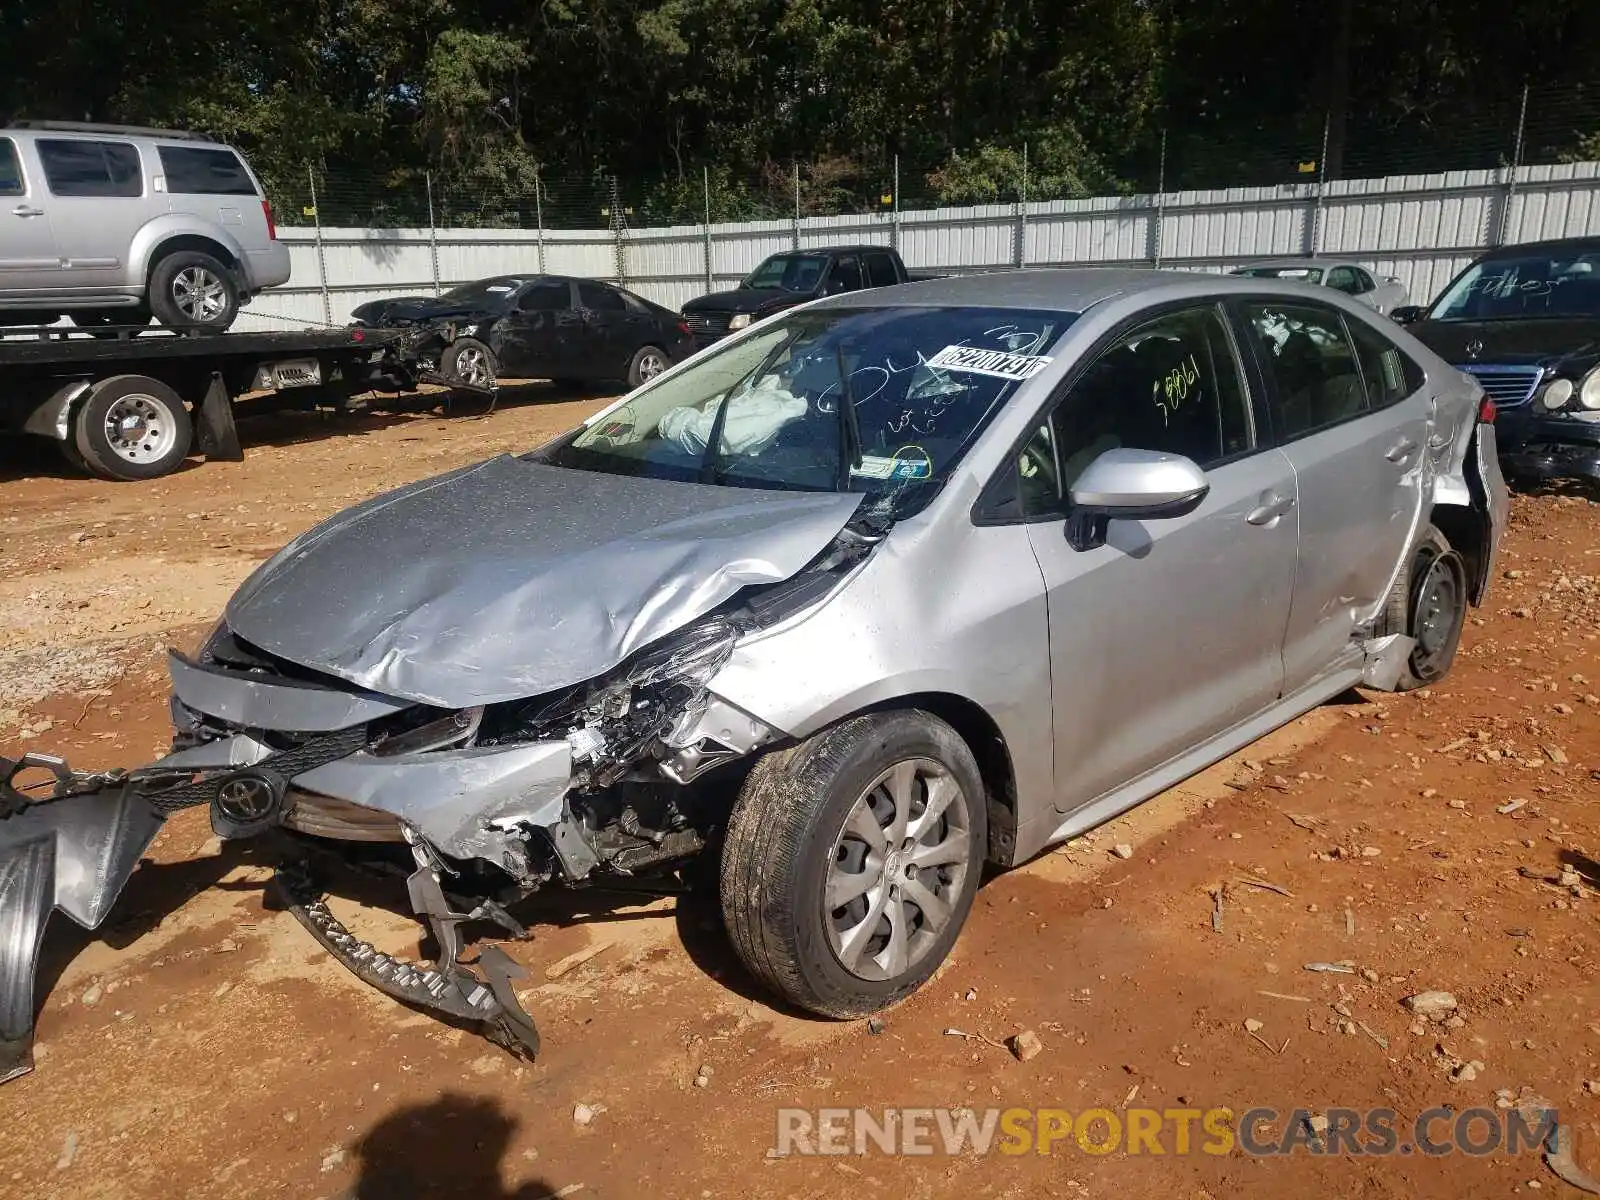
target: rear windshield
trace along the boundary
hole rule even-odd
[[[1318,284],[1322,281],[1323,273],[1320,268],[1295,265],[1274,265],[1237,268],[1232,274],[1258,278],[1276,278],[1313,284]]]
[[[256,196],[256,187],[234,151],[224,148],[211,148],[160,146],[158,150],[168,192],[172,194],[194,194]]]

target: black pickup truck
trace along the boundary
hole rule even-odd
[[[685,304],[681,314],[700,348],[776,312],[814,299],[845,292],[935,278],[933,274],[909,272],[895,249],[880,246],[854,245],[782,252],[766,259],[735,289],[699,297]]]

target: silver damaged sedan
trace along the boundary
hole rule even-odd
[[[464,963],[466,925],[523,936],[516,903],[542,888],[587,886],[663,893],[717,878],[729,939],[748,969],[787,1001],[828,1017],[860,1017],[901,1000],[929,977],[958,938],[986,862],[1009,867],[1116,815],[1353,685],[1400,690],[1438,681],[1450,669],[1469,605],[1483,602],[1507,510],[1488,403],[1477,385],[1365,305],[1324,288],[1266,279],[1103,269],[959,277],[826,299],[776,316],[684,362],[536,452],[495,458],[367,501],[298,537],[243,584],[198,655],[171,654],[175,749],[128,774],[87,775],[40,755],[0,764],[0,1012],[11,1074],[27,1069],[34,955],[52,907],[93,928],[166,814],[203,803],[220,836],[277,838],[283,895],[312,935],[364,979],[405,1002],[471,1023],[512,1050],[534,1053],[538,1035],[510,985],[517,966],[493,945]],[[354,869],[398,872],[443,953],[431,964],[392,960],[344,929],[322,898]],[[23,770],[46,771],[47,791],[10,785]]]

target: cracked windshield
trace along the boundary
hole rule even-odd
[[[980,431],[1023,382],[1049,365],[1051,348],[1075,318],[1073,313],[965,308],[884,308],[880,309],[795,313],[749,335],[635,396],[588,425],[576,438],[549,456],[558,465],[608,472],[767,488],[931,495]]]

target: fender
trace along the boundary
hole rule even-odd
[[[169,213],[152,219],[139,229],[131,242],[128,261],[129,284],[142,285],[148,277],[151,266],[162,245],[175,237],[199,237],[213,242],[226,251],[236,265],[246,261],[245,251],[234,237],[217,224],[186,214]]]

